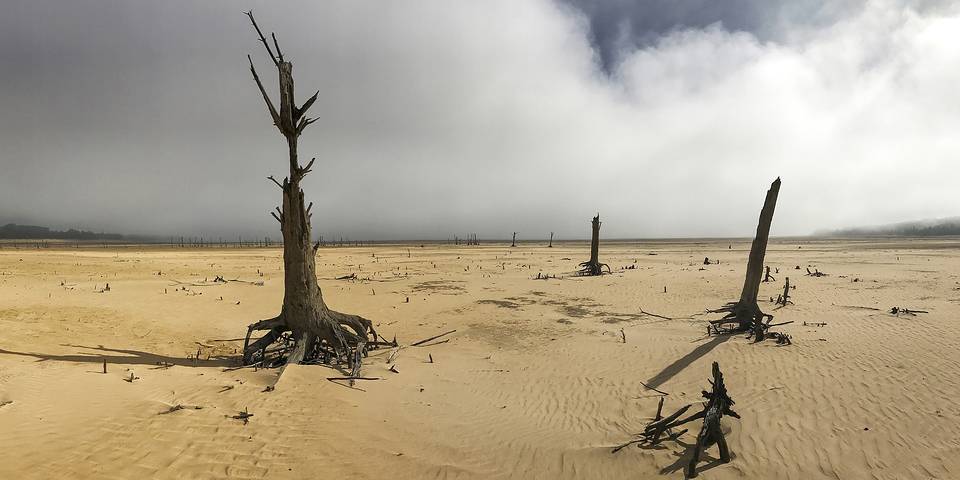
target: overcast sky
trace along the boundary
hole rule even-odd
[[[685,0],[549,0],[369,2],[364,1],[6,0],[0,22],[0,221],[144,234],[226,236],[280,235],[268,212],[280,201],[280,191],[264,177],[284,174],[286,146],[272,124],[249,73],[246,56],[250,52],[274,94],[276,77],[243,12],[252,7],[262,28],[276,32],[286,55],[293,60],[300,101],[320,89],[312,114],[320,118],[301,137],[301,156],[318,158],[315,170],[305,181],[306,197],[314,203],[314,234],[368,239],[443,238],[475,232],[482,238],[544,238],[553,230],[559,238],[587,238],[591,215],[601,213],[604,237],[751,236],[769,183],[779,175],[783,181],[772,234],[806,234],[818,229],[960,215],[960,9],[945,1]]]

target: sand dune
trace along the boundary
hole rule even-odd
[[[955,241],[773,241],[766,264],[779,269],[776,282],[761,284],[761,307],[790,324],[780,329],[793,336],[794,345],[752,344],[740,337],[705,338],[705,312],[739,296],[749,242],[692,241],[603,244],[600,257],[615,273],[587,279],[569,276],[589,253],[583,244],[458,247],[437,245],[321,249],[316,263],[328,305],[374,319],[380,333],[406,344],[456,328],[446,344],[402,348],[395,363],[399,374],[388,371],[385,351],[373,352],[363,373],[383,380],[357,382],[354,389],[325,380],[338,372],[322,366],[290,366],[277,381],[278,370],[233,369],[246,324],[275,315],[282,296],[281,252],[277,249],[204,249],[94,248],[39,250],[0,248],[0,404],[0,452],[0,478],[298,478],[319,474],[341,478],[682,478],[693,433],[655,449],[627,448],[613,455],[609,450],[643,428],[655,411],[658,396],[640,383],[668,392],[666,411],[699,401],[713,361],[719,361],[742,420],[723,419],[734,461],[718,465],[715,448],[706,452],[701,478],[947,479],[960,477],[960,397],[959,243]],[[766,300],[779,294],[784,276],[790,276],[795,304],[779,309]],[[927,310],[928,314],[896,317],[887,312],[892,305]],[[803,276],[808,265],[830,274],[820,278]],[[254,415],[247,424],[230,417],[245,409]],[[176,405],[202,406],[161,414]],[[557,275],[557,279],[535,280],[538,273]],[[705,255],[721,263],[703,267]],[[334,280],[353,272],[360,280]],[[237,282],[213,283],[216,275]]]

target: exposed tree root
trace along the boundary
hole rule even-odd
[[[327,309],[316,323],[322,327],[297,334],[284,320],[283,315],[251,324],[248,329],[243,352],[243,364],[248,365],[257,363],[264,367],[272,367],[281,366],[287,363],[323,364],[347,366],[350,376],[357,376],[362,362],[369,350],[385,347],[397,347],[396,339],[390,342],[381,340],[369,319]],[[265,335],[251,343],[250,339],[253,331],[268,331]]]
[[[597,276],[602,275],[604,266],[606,268],[608,273],[612,273],[609,266],[604,263],[587,261],[579,264],[581,268],[577,273],[578,275],[585,276]]]

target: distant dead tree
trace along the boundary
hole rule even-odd
[[[551,232],[550,234],[550,238],[548,246],[550,248],[552,248],[552,241],[554,236],[554,232]]]
[[[743,289],[739,301],[730,303],[719,309],[709,311],[713,313],[727,313],[722,319],[710,321],[714,333],[719,334],[728,333],[749,332],[756,342],[766,338],[766,332],[771,327],[793,322],[787,322],[779,324],[770,324],[774,316],[761,311],[757,302],[759,288],[763,275],[764,258],[769,236],[769,232],[781,183],[779,176],[772,184],[767,194],[759,219],[756,235],[751,246]]]
[[[362,358],[369,347],[378,345],[376,333],[369,319],[333,311],[326,306],[317,282],[315,256],[320,243],[311,245],[311,204],[305,208],[301,181],[313,168],[315,157],[303,167],[298,160],[298,140],[303,130],[317,120],[305,115],[317,98],[319,90],[299,107],[295,105],[292,63],[284,57],[275,35],[271,34],[273,49],[261,32],[251,12],[246,12],[264,47],[278,72],[279,82],[279,110],[274,104],[261,81],[249,55],[250,70],[274,124],[286,140],[289,159],[289,174],[281,183],[272,176],[267,177],[282,190],[282,209],[278,207],[270,214],[280,223],[283,239],[284,283],[284,296],[281,311],[277,316],[249,325],[243,349],[243,364],[261,363],[265,366],[282,363],[321,362],[349,365],[352,377],[358,375]],[[268,331],[264,336],[251,343],[250,338],[253,331]]]
[[[581,269],[578,273],[581,275],[586,275],[590,276],[601,275],[603,267],[606,267],[609,273],[611,268],[606,264],[600,263],[598,259],[599,243],[599,234],[601,223],[599,219],[599,214],[592,219],[591,224],[592,228],[591,251],[589,260],[580,264]]]
[[[513,232],[513,239],[511,247],[516,247],[516,238],[517,232]]]

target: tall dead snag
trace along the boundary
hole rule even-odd
[[[761,211],[756,234],[750,251],[743,289],[739,301],[730,303],[719,309],[709,311],[713,313],[725,313],[724,318],[710,322],[714,333],[719,334],[726,333],[749,332],[757,342],[764,339],[773,316],[760,311],[757,301],[759,288],[763,275],[764,259],[772,220],[781,183],[779,176],[772,184],[766,195],[764,205]]]
[[[600,263],[598,259],[599,243],[599,233],[601,224],[599,214],[592,219],[592,229],[591,252],[589,261],[579,264],[579,266],[583,268],[578,272],[581,275],[587,275],[592,276],[597,275],[601,275],[603,267],[607,268],[608,272],[610,272],[610,267],[606,264]]]
[[[552,248],[552,241],[554,236],[554,232],[551,232],[550,234],[550,238],[548,246],[548,248]]]
[[[513,238],[511,247],[516,247],[516,238],[517,232],[513,232]]]
[[[725,387],[722,373],[717,362],[712,362],[712,392],[702,391],[702,395],[707,401],[703,411],[681,418],[693,405],[686,405],[667,417],[662,417],[663,397],[660,398],[656,415],[653,421],[647,425],[643,433],[638,434],[638,438],[614,448],[613,454],[630,444],[638,444],[642,447],[654,447],[664,440],[675,440],[688,431],[687,429],[674,432],[675,428],[699,419],[704,419],[689,463],[686,470],[687,478],[697,477],[696,466],[703,450],[715,444],[718,446],[721,463],[728,463],[731,459],[721,426],[721,419],[725,415],[740,419],[739,415],[731,409],[735,402],[729,396]]]
[[[303,130],[317,119],[304,115],[317,99],[318,91],[299,107],[294,104],[294,82],[291,62],[285,59],[275,35],[271,34],[273,49],[259,28],[251,12],[246,12],[264,47],[277,70],[279,81],[279,110],[274,104],[261,81],[249,55],[250,70],[274,124],[286,140],[289,157],[289,175],[280,182],[271,176],[270,180],[282,189],[282,207],[270,213],[280,222],[283,240],[284,280],[284,296],[281,311],[278,316],[249,325],[243,352],[243,363],[270,366],[284,363],[319,362],[349,365],[351,376],[356,376],[368,346],[375,346],[379,343],[371,321],[362,317],[333,311],[326,306],[316,278],[315,255],[320,243],[311,246],[311,204],[305,208],[301,180],[311,171],[315,158],[302,167],[298,160],[298,140]],[[251,334],[255,331],[267,331],[265,335],[251,343]]]

